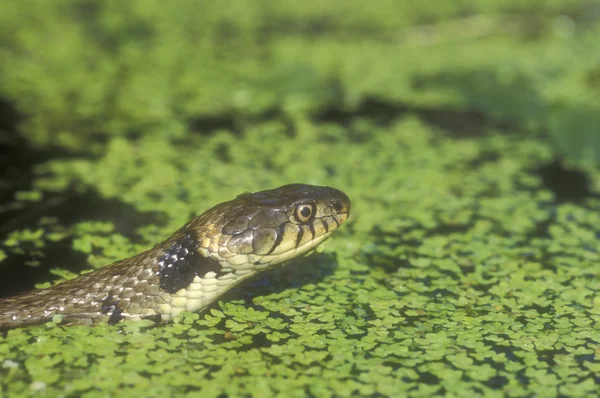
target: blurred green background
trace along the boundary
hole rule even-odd
[[[52,324],[0,333],[0,395],[12,396],[386,396],[593,396],[600,382],[600,243],[600,133],[600,2],[579,0],[361,1],[151,1],[25,1],[0,3],[0,297],[47,285],[148,249],[206,208],[245,191],[256,191],[294,182],[334,186],[345,191],[353,201],[353,217],[318,254],[298,260],[235,289],[203,314],[188,314],[181,322],[157,328],[141,324],[65,328]]]

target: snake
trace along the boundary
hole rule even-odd
[[[148,250],[45,289],[36,289],[10,297],[0,299],[0,330],[39,324],[51,321],[66,325],[79,325],[114,324],[127,320],[137,321],[147,319],[160,323],[172,321],[183,312],[200,312],[241,282],[260,273],[313,251],[350,217],[351,202],[347,195],[341,191],[331,187],[302,184],[291,184],[272,189],[239,195],[235,199],[218,204],[191,220],[165,240]]]

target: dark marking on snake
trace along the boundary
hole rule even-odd
[[[303,236],[304,232],[304,228],[303,228],[300,226],[298,226],[298,231],[296,239],[296,247],[298,247],[299,246]]]
[[[337,228],[338,228],[340,224],[338,222],[334,216],[333,218],[332,216],[331,221],[332,219],[336,226],[334,227]]]
[[[216,260],[211,258],[201,257],[201,270],[198,274],[203,277],[210,272],[214,272],[216,274],[215,278],[218,278],[229,273],[231,271],[224,271],[223,266]]]
[[[270,255],[275,249],[282,242],[285,230],[285,224],[280,224],[276,229],[276,237],[272,247],[266,255]]]
[[[323,218],[322,220],[321,218],[321,221],[323,225],[326,232],[330,231],[329,230],[329,225],[327,221]]]
[[[312,235],[312,238],[313,240],[316,234],[316,232],[314,226],[312,222],[308,223],[307,225]]]
[[[153,322],[156,325],[160,324],[162,320],[162,318],[161,314],[156,314],[152,315],[149,315],[140,317],[143,319],[146,320]]]
[[[112,325],[118,323],[122,319],[123,319],[122,315],[122,311],[118,307],[120,300],[112,296],[107,296],[102,300],[100,309],[102,313],[109,315],[109,319],[108,319],[107,323]]]
[[[211,258],[205,257],[198,253],[198,244],[196,239],[190,234],[186,234],[162,254],[157,264],[157,273],[160,278],[160,289],[171,294],[189,286],[193,281],[196,276],[203,276],[210,272],[215,272],[217,277],[226,274],[218,261]]]
[[[174,293],[190,285],[197,274],[201,257],[197,252],[198,244],[195,238],[190,234],[186,234],[180,238],[169,248],[162,254],[157,264],[157,273],[160,278],[160,289],[169,293]]]

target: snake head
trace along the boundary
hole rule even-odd
[[[299,255],[310,251],[326,239],[349,218],[351,203],[347,195],[340,191],[331,187],[300,184],[291,184],[274,189],[241,195],[232,201],[224,203],[204,213],[203,224],[213,226],[200,241],[200,250],[226,267],[230,267],[238,272],[249,271],[269,267],[289,260]]]

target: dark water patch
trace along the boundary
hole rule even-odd
[[[488,163],[494,163],[501,159],[501,154],[497,152],[489,151],[482,151],[478,156],[467,163],[467,169],[477,169]]]
[[[554,161],[539,168],[536,172],[541,178],[543,182],[543,186],[554,194],[556,202],[560,204],[565,203],[569,203],[582,204],[583,201],[590,198],[600,198],[599,194],[591,191],[590,186],[590,180],[588,175],[582,171],[574,169],[570,170],[565,167],[559,159]]]
[[[528,368],[527,366],[526,368],[516,371],[514,374],[517,380],[521,385],[525,386],[529,386],[530,382],[530,378],[525,374]]]
[[[72,251],[72,239],[65,239],[65,240],[53,243],[47,243],[43,249],[35,249],[30,245],[23,245],[22,249],[27,253],[17,254],[7,253],[7,257],[0,263],[0,297],[9,297],[27,291],[34,289],[35,284],[49,281],[58,278],[50,273],[50,269],[58,267],[74,272],[78,272],[87,268],[87,255],[83,253]]]
[[[504,387],[508,384],[508,380],[505,376],[495,375],[485,381],[484,382],[485,385],[496,390],[502,389]]]
[[[377,316],[373,310],[370,304],[356,303],[353,308],[346,310],[346,316],[349,317],[359,316],[361,318],[366,321],[372,321],[377,319]]]
[[[396,273],[398,270],[412,268],[412,265],[409,259],[404,258],[400,258],[393,256],[374,253],[365,255],[368,264],[372,266],[378,267],[387,273],[390,274]]]
[[[512,122],[499,121],[488,117],[481,111],[470,109],[422,107],[376,97],[365,97],[357,106],[344,108],[340,105],[332,104],[312,112],[311,117],[314,123],[329,123],[336,124],[344,128],[346,136],[354,143],[367,142],[371,136],[371,132],[358,131],[352,127],[354,122],[359,119],[366,119],[378,126],[387,127],[409,115],[415,115],[428,124],[443,131],[453,138],[458,139],[480,137],[489,129],[504,132],[512,131]],[[295,135],[294,123],[282,108],[274,107],[253,115],[247,115],[231,110],[220,114],[204,115],[199,115],[190,119],[187,123],[189,131],[205,135],[209,135],[221,130],[229,131],[239,135],[249,126],[271,120],[280,120],[286,125],[285,131],[287,135],[291,137]],[[500,155],[492,152],[483,154],[473,162],[473,168],[479,163],[494,161]],[[342,99],[338,99],[336,103],[342,103]]]
[[[208,135],[219,130],[225,130],[240,134],[243,129],[236,117],[230,113],[224,113],[222,114],[204,115],[191,119],[188,123],[188,130],[192,132]]]
[[[294,131],[293,126],[281,109],[277,107],[273,107],[265,110],[263,112],[251,115],[244,115],[233,110],[232,111],[209,115],[205,114],[191,118],[187,123],[189,131],[194,134],[210,135],[223,130],[231,132],[240,136],[245,131],[248,126],[276,119],[285,122],[287,127],[286,134],[291,137]]]
[[[8,100],[0,98],[0,226],[5,222],[7,212],[14,208],[19,208],[20,204],[13,200],[16,192],[31,189],[34,176],[33,168],[36,164],[41,163],[53,158],[63,158],[72,155],[64,151],[54,148],[45,150],[33,148],[17,131],[19,124],[24,118]]]
[[[430,297],[434,299],[433,302],[439,301],[437,300],[444,301],[449,297],[454,299],[459,298],[457,294],[447,289],[442,288],[438,288],[428,292],[421,293],[421,295],[424,295]]]
[[[530,246],[530,242],[535,238],[544,239],[552,239],[549,231],[551,226],[556,223],[556,211],[554,210],[550,216],[544,220],[537,222],[533,228],[525,234],[523,240],[515,245],[515,247],[526,247]]]
[[[401,311],[401,315],[405,319],[401,322],[400,327],[404,328],[408,327],[417,329],[430,318],[428,314],[425,310],[418,310],[420,314],[412,316],[406,314],[406,311]],[[427,331],[419,332],[417,337],[423,337],[425,333],[430,332],[428,329]],[[407,308],[408,311],[412,311],[416,309],[413,308]]]
[[[275,38],[280,41],[282,37],[288,37],[301,36],[303,40],[310,39],[317,39],[326,36],[335,36],[337,40],[349,40],[351,41],[359,39],[362,41],[367,38],[374,41],[395,43],[397,34],[396,30],[387,30],[373,24],[354,24],[350,27],[344,23],[341,24],[329,15],[325,14],[306,15],[301,18],[291,17],[281,14],[274,16],[267,13],[261,22],[260,27],[257,33],[258,43],[267,45]]]
[[[458,223],[441,222],[441,220],[437,227],[431,229],[427,229],[424,236],[425,238],[436,236],[448,236],[454,234],[466,234],[475,224],[472,222],[464,224]]]
[[[15,133],[17,130],[18,124],[23,121],[24,117],[16,108],[12,102],[6,98],[0,97],[0,132],[5,133]]]
[[[423,230],[422,226],[417,226],[406,228],[402,228],[395,231],[384,231],[379,225],[375,225],[370,234],[372,237],[371,241],[375,243],[375,247],[378,245],[387,246],[393,249],[401,245],[415,248],[419,247],[422,243],[420,239],[411,238],[407,239],[406,237],[416,231],[418,232]]]
[[[542,350],[538,349],[535,351],[537,355],[537,359],[541,362],[547,363],[551,369],[559,364],[555,360],[556,355],[557,356],[571,355],[564,347],[557,350]]]
[[[277,342],[273,342],[266,337],[266,334],[261,332],[256,334],[252,335],[252,340],[250,343],[244,344],[235,348],[236,353],[244,353],[254,349],[269,348],[274,344],[281,345],[285,345],[290,338],[281,339]],[[237,332],[228,332],[228,331],[222,334],[216,334],[212,336],[212,342],[217,345],[225,344],[233,340],[238,340]],[[223,324],[222,329],[224,330],[228,330]],[[196,329],[202,329],[202,327]]]
[[[360,333],[355,333],[346,335],[345,339],[348,340],[360,340],[368,335],[368,331],[364,331]],[[368,355],[368,354],[369,353],[365,354]]]
[[[33,146],[21,135],[17,133],[18,124],[24,117],[17,113],[10,103],[5,100],[0,99],[0,237],[13,230],[21,227],[31,219],[51,215],[53,209],[71,205],[72,196],[80,195],[75,190],[75,181],[72,189],[64,193],[42,193],[45,197],[39,202],[21,201],[16,199],[16,194],[23,191],[27,192],[34,190],[34,181],[37,176],[35,170],[35,166],[54,159],[72,159],[84,156],[91,156],[84,149],[77,151],[52,146],[41,149]],[[88,207],[93,208],[94,202]],[[65,215],[70,213],[66,210]],[[83,205],[79,207],[86,209]]]
[[[483,113],[472,110],[450,109],[422,109],[415,111],[424,121],[448,133],[454,138],[470,138],[482,136],[488,127],[492,127],[491,121],[487,120]]]
[[[430,372],[417,371],[420,377],[419,376],[419,381],[422,383],[430,385],[436,385],[440,384],[440,380],[437,376]]]
[[[254,335],[252,339],[252,344],[247,346],[247,350],[254,348],[260,349],[261,348],[267,348],[272,346],[273,342],[267,338],[265,333],[259,333],[255,335]],[[276,344],[285,344],[285,340],[281,340]]]
[[[553,306],[551,305],[545,306],[541,306],[537,304],[530,304],[532,305],[527,305],[522,307],[521,310],[524,311],[530,310],[534,310],[540,315],[549,314],[553,314],[556,312]],[[547,296],[546,294],[543,295]]]
[[[405,116],[411,114],[417,116],[427,123],[448,133],[455,138],[468,138],[481,136],[487,128],[503,126],[501,124],[487,119],[483,113],[473,110],[446,108],[431,108],[421,107],[374,97],[367,97],[354,108],[344,109],[333,106],[314,114],[313,121],[323,123],[335,123],[350,128],[353,121],[358,118],[371,120],[377,125],[385,127],[390,125]],[[352,128],[348,132],[356,143],[368,140],[368,135],[363,134],[353,135]]]
[[[546,111],[544,99],[540,97],[537,89],[532,83],[530,77],[523,74],[514,74],[509,81],[500,77],[496,70],[489,68],[477,68],[473,70],[430,72],[424,72],[414,77],[412,81],[412,89],[424,92],[438,92],[442,90],[446,93],[452,93],[458,102],[464,104],[462,108],[470,111],[460,111],[469,113],[461,119],[471,120],[471,125],[458,125],[449,130],[455,138],[471,138],[485,134],[486,130],[491,129],[504,134],[527,134],[531,136],[540,136],[539,132],[531,132],[531,128],[526,127],[533,121],[543,120]]]
[[[496,354],[504,354],[508,360],[512,362],[516,362],[520,364],[524,364],[524,360],[515,354],[516,351],[522,351],[522,349],[515,347],[510,344],[510,338],[505,334],[496,334],[495,336],[503,338],[503,343],[498,342],[485,339],[481,340],[486,346],[491,348]]]
[[[56,218],[62,226],[68,227],[83,221],[104,221],[111,222],[115,227],[115,231],[122,235],[139,242],[140,237],[136,235],[136,230],[141,226],[151,224],[162,225],[166,223],[165,213],[156,212],[140,212],[133,206],[122,202],[116,199],[107,199],[91,189],[81,192],[74,189],[59,193],[43,193],[44,197],[41,202],[34,202],[23,208],[12,213],[10,219],[0,219],[0,236],[16,229],[27,228],[35,228],[39,225],[41,217],[50,218]]]
[[[114,199],[105,199],[93,191],[79,192],[70,190],[59,194],[46,194],[41,202],[28,203],[26,207],[9,213],[13,218],[4,221],[0,228],[0,236],[5,238],[12,231],[23,229],[36,230],[41,227],[47,234],[57,229],[65,231],[81,221],[103,221],[112,223],[118,233],[131,239],[136,243],[143,240],[134,232],[143,225],[160,225],[166,222],[163,213],[140,213],[132,206]],[[77,273],[87,269],[87,254],[73,249],[73,238],[67,234],[66,238],[56,241],[46,240],[42,248],[36,248],[30,243],[19,244],[18,249],[4,247],[7,257],[0,264],[0,297],[8,296],[32,289],[36,283],[45,282],[55,278],[49,271],[54,268],[61,268]],[[36,267],[27,266],[26,263],[40,263]],[[53,223],[49,224],[41,219],[53,219]]]
[[[364,98],[356,108],[345,109],[333,106],[315,113],[313,116],[313,121],[321,123],[335,123],[349,128],[355,119],[362,118],[368,118],[378,125],[383,126],[388,126],[397,119],[404,115],[409,111],[409,107],[403,104],[391,102],[375,98]],[[353,137],[359,142],[367,138],[362,136]]]

